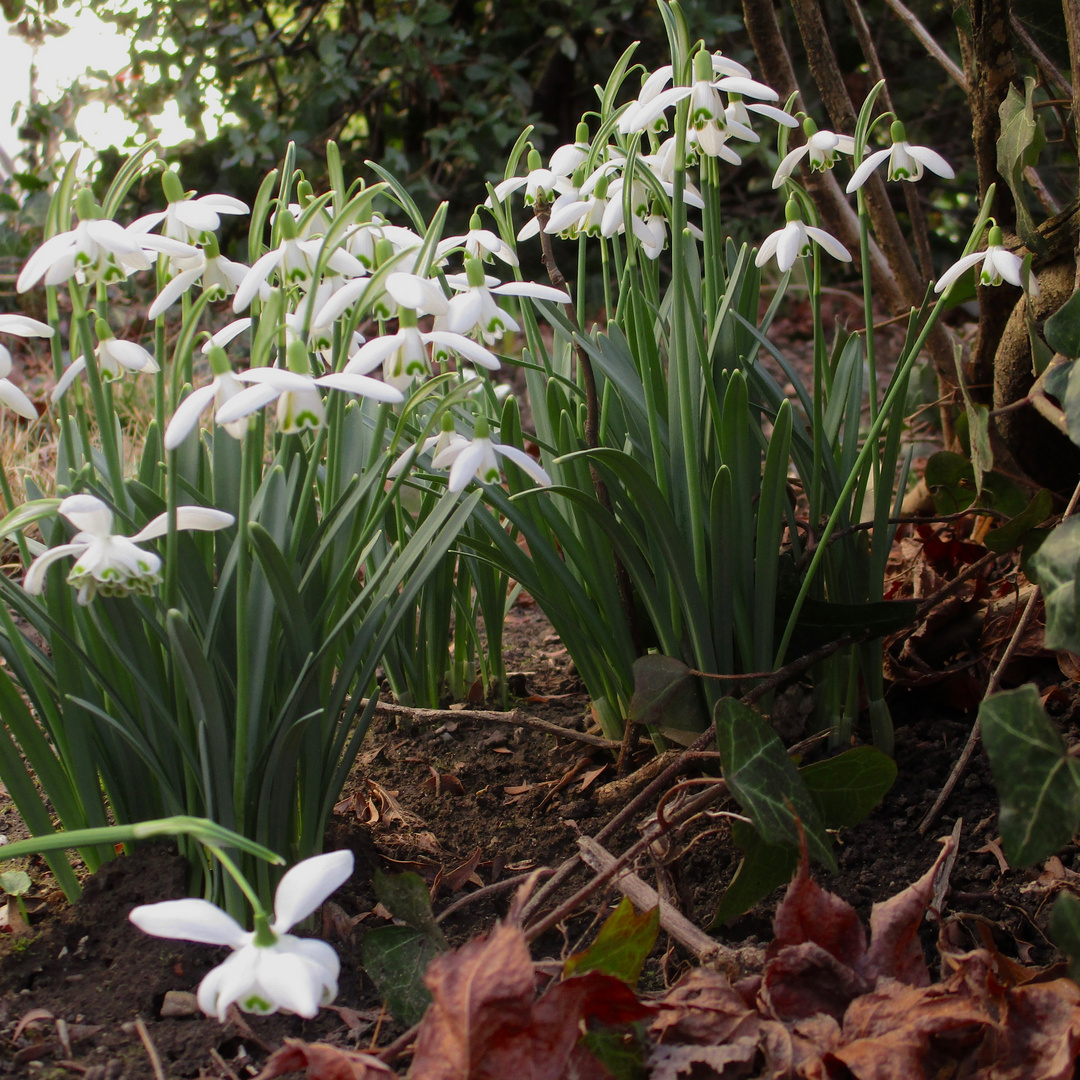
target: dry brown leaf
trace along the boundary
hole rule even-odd
[[[474,939],[455,952],[441,954],[430,963],[424,979],[434,999],[420,1026],[409,1076],[419,1080],[535,1080],[603,1079],[605,1072],[578,1044],[581,1021],[593,1018],[605,1023],[629,1022],[650,1014],[651,1008],[641,1005],[631,989],[616,979],[593,972],[558,983],[536,1000],[533,967],[524,936],[516,925],[499,924],[489,937]]]
[[[446,874],[443,879],[444,884],[448,887],[451,893],[456,892],[472,879],[476,879],[481,886],[483,882],[476,878],[476,870],[482,859],[482,849],[478,846],[471,856],[457,867]]]
[[[286,1038],[284,1046],[273,1053],[255,1080],[271,1080],[284,1074],[304,1070],[305,1080],[392,1080],[394,1073],[377,1058],[362,1052],[343,1050],[325,1043],[306,1043],[302,1040]]]

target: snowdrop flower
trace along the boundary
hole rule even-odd
[[[25,418],[32,420],[38,418],[37,410],[24,392],[7,378],[13,368],[12,357],[7,348],[0,343],[0,402]],[[6,333],[21,337],[51,337],[54,333],[53,328],[47,324],[35,319],[19,314],[2,314],[0,318],[0,333]]]
[[[756,266],[761,267],[775,254],[780,270],[785,272],[791,268],[797,258],[809,254],[811,240],[815,241],[837,260],[850,261],[852,256],[841,243],[822,229],[804,224],[797,201],[793,198],[787,201],[786,214],[787,223],[784,228],[769,235],[763,243],[755,260]]]
[[[791,128],[798,127],[798,120],[783,110],[772,105],[755,102],[746,102],[740,94],[732,92],[729,96],[729,102],[725,109],[725,114],[729,125],[733,123],[737,124],[741,127],[751,127],[751,113],[763,116],[782,126]]]
[[[112,534],[113,512],[104,502],[92,495],[78,494],[64,498],[57,510],[79,529],[70,542],[47,550],[32,562],[24,578],[23,587],[28,594],[37,595],[43,592],[46,572],[53,563],[68,556],[74,556],[76,561],[66,580],[79,590],[77,600],[80,605],[88,605],[97,593],[107,596],[118,597],[136,593],[146,596],[160,580],[161,559],[157,554],[141,549],[137,545],[165,535],[168,530],[168,513],[160,514],[132,537]],[[196,506],[179,506],[177,510],[176,528],[185,530],[215,531],[233,524],[233,515],[215,509]]]
[[[212,194],[196,198],[189,197],[184,190],[178,175],[175,171],[167,170],[162,175],[162,186],[168,205],[166,210],[146,215],[136,220],[129,228],[136,232],[146,232],[164,221],[163,235],[179,241],[194,242],[204,233],[214,233],[220,226],[220,214],[238,215],[249,213],[248,205],[229,195]]]
[[[146,253],[149,249],[171,256],[195,256],[196,250],[192,246],[170,238],[132,232],[113,221],[103,218],[90,190],[82,188],[76,199],[76,212],[80,222],[75,229],[60,233],[45,241],[28,259],[16,281],[17,292],[25,292],[43,279],[46,285],[58,285],[74,277],[79,284],[101,281],[111,283],[124,280],[132,270],[149,270],[152,264]]]
[[[448,490],[452,492],[461,492],[474,477],[483,483],[499,483],[501,476],[496,454],[507,458],[542,486],[550,486],[552,482],[550,477],[528,453],[515,447],[494,442],[490,438],[488,421],[482,417],[475,421],[473,439],[465,444],[458,442],[448,446],[433,458],[432,467],[436,469],[449,469]]]
[[[485,275],[482,264],[478,258],[466,258],[466,274],[446,276],[447,283],[458,293],[449,301],[446,314],[436,320],[435,330],[445,329],[454,334],[465,335],[475,332],[489,345],[500,339],[507,332],[518,332],[520,325],[496,304],[494,295],[526,296],[558,303],[572,303],[570,294],[553,287],[536,283],[513,281],[501,285],[496,278]]]
[[[299,238],[296,220],[288,210],[281,210],[277,216],[280,220],[282,240],[279,246],[260,257],[247,272],[234,297],[233,309],[237,314],[245,309],[276,268],[282,281],[287,286],[299,285],[305,291],[310,290],[323,243],[322,239],[303,240]],[[357,277],[365,275],[367,270],[359,260],[343,248],[336,248],[324,262],[324,270]]]
[[[232,917],[208,901],[200,899],[181,899],[134,907],[128,918],[142,931],[156,936],[230,947],[233,953],[203,978],[196,998],[203,1012],[224,1022],[229,1005],[236,1004],[244,1011],[265,1015],[282,1008],[309,1019],[317,1015],[320,1005],[330,1003],[336,995],[340,964],[334,949],[322,940],[292,936],[288,931],[313,912],[352,875],[354,861],[351,851],[342,850],[302,860],[283,876],[275,893],[275,919],[271,923],[265,914],[256,911],[254,932],[246,932]]]
[[[604,213],[608,204],[608,174],[612,163],[605,163],[583,182],[580,188],[571,190],[561,195],[551,204],[548,221],[544,229],[545,233],[558,235],[565,239],[576,239],[579,235],[600,236]],[[519,232],[518,239],[539,231],[539,220],[535,219]]]
[[[153,302],[147,313],[147,318],[153,320],[163,313],[198,281],[205,291],[216,290],[216,298],[220,299],[235,293],[242,283],[249,269],[246,265],[237,263],[222,256],[216,239],[212,234],[208,234],[206,245],[192,257],[172,260],[180,272],[168,282]],[[270,294],[270,286],[264,280],[259,287],[259,294],[265,300]]]
[[[223,347],[211,343],[209,355],[213,379],[208,385],[194,389],[180,404],[166,427],[163,442],[165,450],[173,450],[180,446],[195,428],[201,415],[212,402],[217,411],[229,400],[243,390],[243,385],[233,373]],[[242,439],[248,427],[247,418],[222,425],[227,433],[235,439]]]
[[[443,415],[440,433],[427,438],[418,446],[410,446],[393,462],[387,472],[387,477],[391,479],[396,477],[410,464],[421,456],[431,451],[435,457],[445,450],[457,447],[463,450],[470,444],[470,440],[456,432],[452,415],[448,412]]]
[[[1022,275],[1024,260],[1004,247],[1002,230],[995,224],[990,228],[986,250],[973,252],[961,258],[944,272],[935,286],[935,292],[940,293],[949,288],[970,268],[981,264],[979,283],[985,286],[999,286],[1003,280],[1017,287],[1025,287]],[[1040,286],[1034,274],[1029,274],[1026,289],[1032,297],[1040,295]]]
[[[524,176],[511,177],[500,182],[494,189],[495,198],[501,202],[518,189],[525,187],[524,200],[525,205],[530,206],[539,201],[550,201],[555,192],[561,194],[571,190],[572,184],[569,178],[543,166],[539,152],[531,148],[527,158],[528,173]]]
[[[811,170],[823,171],[832,167],[840,154],[854,154],[854,140],[850,136],[842,135],[829,131],[818,131],[816,123],[808,116],[802,124],[806,140],[804,144],[790,151],[780,163],[772,182],[773,189],[779,188],[793,173],[798,164],[806,157]]]
[[[384,382],[401,390],[407,389],[415,377],[423,378],[432,373],[427,346],[434,345],[440,350],[440,359],[452,353],[462,355],[473,363],[491,370],[500,368],[500,362],[496,356],[478,343],[460,334],[437,329],[425,333],[419,330],[415,311],[405,306],[398,311],[399,328],[396,334],[381,336],[365,343],[345,366],[344,373],[363,375],[382,364]]]
[[[574,143],[561,145],[552,154],[549,160],[549,169],[557,175],[569,177],[586,161],[591,151],[590,137],[588,124],[584,121],[580,121],[576,128]]]
[[[375,214],[371,221],[354,226],[346,235],[346,249],[368,270],[374,270],[379,263],[376,254],[376,248],[380,240],[386,241],[391,255],[410,250],[419,251],[423,243],[423,238],[413,231],[404,227],[389,224],[386,219],[379,214]]]
[[[394,386],[347,370],[315,378],[310,373],[307,345],[302,341],[295,339],[287,347],[287,368],[257,367],[235,375],[240,381],[253,384],[232,397],[217,409],[215,417],[217,423],[224,426],[248,417],[272,402],[277,402],[277,420],[283,434],[296,434],[306,429],[319,429],[325,420],[325,409],[319,387],[338,389],[384,402],[401,403],[405,398]]]
[[[482,228],[479,214],[474,212],[470,220],[469,230],[467,234],[445,238],[436,247],[436,262],[454,248],[463,247],[467,255],[488,262],[493,255],[512,266],[518,266],[518,258],[511,248],[494,232]]]
[[[904,180],[915,182],[921,178],[925,168],[942,177],[950,180],[955,174],[950,165],[936,152],[926,147],[914,145],[907,142],[904,125],[899,121],[894,121],[890,128],[891,147],[877,151],[869,155],[854,172],[845,190],[850,193],[861,187],[877,167],[888,160],[888,177],[889,181]]]
[[[143,347],[133,342],[116,339],[105,320],[97,319],[96,324],[96,334],[99,340],[95,353],[102,378],[108,380],[120,379],[124,370],[149,373],[156,373],[160,369],[153,356]],[[52,391],[51,402],[57,403],[87,366],[85,357],[81,356],[70,364]]]

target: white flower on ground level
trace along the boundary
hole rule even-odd
[[[772,188],[779,188],[793,173],[798,164],[806,157],[811,170],[820,171],[831,168],[840,154],[850,155],[854,153],[854,140],[850,136],[842,135],[829,131],[819,131],[812,119],[808,118],[804,121],[803,127],[807,140],[804,144],[789,151],[780,163],[772,182]]]
[[[433,458],[432,467],[436,469],[449,469],[448,490],[452,492],[461,492],[474,477],[483,483],[499,483],[501,475],[496,455],[505,457],[523,470],[541,486],[550,486],[552,481],[549,475],[528,453],[515,447],[494,442],[490,438],[488,421],[481,417],[475,422],[473,440],[452,442]]]
[[[160,581],[161,558],[156,554],[145,550],[136,545],[165,535],[168,530],[168,513],[160,514],[134,536],[112,535],[113,512],[104,502],[92,495],[78,494],[64,498],[57,510],[80,530],[70,542],[47,550],[30,564],[22,586],[28,594],[37,595],[43,592],[46,572],[53,563],[68,556],[74,556],[76,561],[67,578],[68,583],[79,589],[78,602],[86,606],[97,593],[108,596],[124,596],[133,592],[145,595]],[[227,527],[235,521],[232,515],[215,509],[196,506],[179,506],[177,512],[176,529],[212,531]]]
[[[954,171],[941,155],[926,147],[914,145],[907,142],[904,126],[900,121],[893,121],[890,131],[892,146],[870,154],[855,171],[846,188],[847,193],[854,192],[863,185],[877,167],[888,159],[888,179],[915,182],[921,178],[925,168],[946,179],[954,178]]]
[[[102,378],[110,380],[120,378],[125,370],[148,373],[154,373],[159,370],[159,366],[152,355],[140,345],[113,337],[110,329],[104,320],[97,319],[96,330],[99,341],[95,353]],[[52,391],[51,400],[54,404],[65,394],[75,380],[85,369],[86,359],[82,355],[70,364]]]
[[[1003,246],[1002,230],[995,224],[990,228],[986,250],[973,252],[963,257],[945,271],[935,286],[935,292],[940,293],[949,288],[970,268],[982,264],[979,273],[979,283],[985,286],[999,286],[1003,280],[1017,287],[1026,287],[1023,278],[1023,260]],[[1034,274],[1029,273],[1026,288],[1032,297],[1040,295],[1040,286]]]
[[[841,243],[822,229],[807,225],[802,221],[798,203],[793,199],[789,199],[786,209],[787,223],[784,228],[771,233],[762,244],[755,261],[756,266],[761,267],[775,255],[780,270],[785,272],[791,268],[797,258],[809,254],[812,239],[836,259],[843,261],[851,261],[851,255]]]
[[[264,1015],[282,1008],[309,1019],[336,996],[340,962],[334,949],[322,940],[292,936],[287,931],[312,913],[352,875],[354,860],[351,851],[341,850],[309,858],[295,865],[282,878],[275,893],[275,917],[272,923],[256,914],[256,930],[247,933],[230,915],[204,899],[181,899],[134,907],[128,918],[142,931],[156,936],[230,947],[234,952],[203,978],[196,998],[203,1012],[224,1022],[229,1005],[237,1004],[242,1010]]]

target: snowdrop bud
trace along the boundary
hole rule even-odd
[[[906,130],[904,124],[898,120],[894,120],[890,127],[890,137],[893,143],[906,142]]]
[[[88,188],[82,188],[76,196],[76,212],[81,222],[103,217],[103,213],[94,198],[92,191]]]
[[[114,336],[108,324],[104,319],[98,318],[95,324],[95,334],[99,342],[110,339]]]
[[[310,201],[314,198],[314,191],[312,186],[308,180],[302,178],[297,185],[297,199],[301,207],[306,207]]]
[[[531,147],[527,159],[527,167],[530,172],[541,169],[543,166],[541,157],[539,153],[535,148]]]
[[[212,373],[216,376],[231,373],[231,365],[224,348],[216,344],[211,346],[208,354],[208,358]]]
[[[785,209],[785,220],[789,222],[802,220],[801,210],[796,199],[792,197],[787,202]]]
[[[814,136],[819,130],[817,125],[811,116],[806,116],[803,121],[803,128],[804,134],[808,140]]]
[[[489,424],[486,418],[481,416],[477,418],[474,424],[474,439],[484,439],[489,438],[490,434]]]
[[[474,257],[468,257],[465,261],[465,267],[469,286],[472,288],[484,287],[486,283],[485,274],[482,262],[478,259]]]
[[[483,228],[482,222],[479,214],[475,209],[470,218],[469,225],[469,231],[477,231]]]
[[[376,267],[381,266],[394,256],[394,250],[393,245],[389,239],[382,237],[376,241],[374,250],[375,262]]]
[[[575,135],[575,142],[586,144],[590,143],[590,137],[589,126],[587,122],[583,120],[577,124]]]
[[[695,80],[705,82],[712,82],[713,78],[712,57],[706,50],[702,49],[695,54],[694,61],[694,76]]]
[[[448,434],[453,433],[456,431],[453,415],[448,411],[443,414],[441,422],[441,431]]]
[[[295,338],[287,345],[287,366],[290,371],[303,375],[311,375],[311,370],[307,347],[303,341]]]
[[[287,209],[281,209],[275,217],[275,223],[280,225],[282,240],[295,240],[299,238],[299,232],[297,222],[292,213]]]
[[[593,196],[598,201],[606,199],[608,191],[608,175],[605,173],[598,178],[593,190]]]
[[[161,180],[163,192],[168,203],[175,203],[184,201],[187,197],[178,175],[174,170],[165,170],[162,174]]]

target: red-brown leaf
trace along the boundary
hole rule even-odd
[[[394,1073],[377,1058],[363,1053],[343,1050],[325,1043],[306,1043],[302,1040],[286,1038],[284,1046],[273,1053],[255,1080],[271,1080],[284,1074],[304,1070],[305,1080],[392,1080]]]

